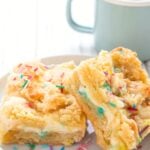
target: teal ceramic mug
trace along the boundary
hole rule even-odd
[[[121,46],[129,48],[137,52],[140,59],[145,60],[150,59],[150,0],[144,1],[146,0],[96,0],[95,15],[95,24],[93,28],[87,27],[80,25],[73,20],[71,12],[72,0],[68,0],[67,7],[67,19],[70,26],[77,31],[81,32],[90,33],[94,35],[94,38],[95,48],[98,52],[100,49],[106,49],[110,50],[116,47]]]

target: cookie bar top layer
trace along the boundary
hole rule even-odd
[[[145,71],[141,66],[141,62],[137,58],[135,53],[128,49],[122,48],[118,48],[109,52],[105,51],[101,51],[99,55],[95,58],[92,58],[81,63],[74,71],[70,77],[67,81],[68,88],[77,98],[79,103],[82,107],[85,113],[92,122],[96,132],[98,144],[105,149],[122,150],[126,150],[135,148],[142,139],[150,132],[149,127],[150,116],[149,112],[150,108],[149,104],[150,90],[148,75]],[[141,133],[144,127],[148,126],[145,134]],[[145,110],[142,114],[141,107]]]
[[[76,142],[80,140],[84,136],[85,128],[86,128],[85,123],[85,117],[76,101],[75,97],[68,93],[68,92],[65,88],[64,78],[65,79],[75,67],[74,62],[69,62],[59,65],[46,66],[40,63],[28,63],[20,64],[16,67],[15,67],[13,71],[8,78],[6,90],[4,95],[0,109],[0,119],[2,123],[0,125],[0,134],[1,140],[5,139],[5,135],[7,135],[7,132],[11,130],[20,130],[26,132],[31,132],[39,134],[46,133],[63,133],[64,135],[69,133],[71,134],[75,133],[80,132],[80,133],[77,139],[66,144],[71,144],[72,142]]]

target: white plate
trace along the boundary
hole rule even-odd
[[[68,147],[58,146],[40,145],[6,145],[2,145],[0,148],[0,150],[100,150],[96,143],[95,134],[90,132],[88,133],[87,133],[84,139],[79,143],[75,144],[72,146]],[[73,60],[78,64],[81,60],[83,60],[87,58],[89,58],[89,56],[73,55],[68,55],[64,56],[59,56],[49,57],[41,59],[41,63],[42,62],[47,65],[54,64],[62,63],[63,62]],[[0,99],[1,97],[5,86],[6,80],[8,75],[4,75],[0,80]],[[142,150],[150,150],[150,136],[148,136],[142,143]]]

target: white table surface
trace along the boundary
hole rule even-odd
[[[45,57],[56,55],[73,54],[83,54],[94,55],[95,53],[93,46],[93,36],[89,34],[85,34],[79,33],[70,28],[66,20],[66,6],[67,0],[12,0],[0,0],[0,76],[11,69],[14,65],[20,62]],[[94,8],[91,4],[93,3],[92,0],[75,0],[74,7],[73,7],[76,11],[75,15],[73,15],[75,19],[78,18],[77,21],[82,24],[92,25],[93,11]],[[85,5],[85,1],[86,3],[86,8]]]
[[[15,65],[20,62],[25,61],[56,55],[74,54],[89,55],[94,55],[97,53],[94,49],[93,39],[93,35],[87,34],[79,33],[70,28],[66,20],[66,4],[67,0],[5,0],[0,0],[0,76],[1,76],[10,70]],[[93,22],[94,10],[94,5],[93,0],[75,0],[73,4],[74,5],[73,10],[73,16],[75,20],[81,24],[86,25],[92,26],[94,21]],[[150,66],[149,61],[145,66]]]

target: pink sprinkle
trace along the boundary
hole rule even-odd
[[[32,76],[30,75],[28,75],[28,79],[31,80],[32,78]]]
[[[76,149],[79,150],[87,150],[87,147],[85,145],[81,145]]]
[[[24,69],[24,67],[21,67],[18,72],[18,73],[22,73]]]
[[[33,108],[33,103],[32,102],[28,102],[27,105],[28,107]]]
[[[90,145],[92,142],[92,138],[90,138],[86,139],[82,144],[81,143],[77,149],[78,150],[87,150],[87,149]]]
[[[117,87],[119,88],[120,91],[122,88],[122,86]]]
[[[49,145],[51,146],[49,146],[50,150],[53,150],[53,146]]]
[[[13,80],[16,80],[16,77],[14,77]]]
[[[48,81],[49,82],[51,82],[52,81],[51,77]]]
[[[32,67],[33,66],[27,65],[26,66],[26,67],[31,69]]]
[[[109,74],[106,72],[104,72],[105,76],[107,76]]]
[[[35,73],[38,69],[37,66],[34,70]]]
[[[44,67],[47,69],[49,69],[49,67],[45,65]]]

